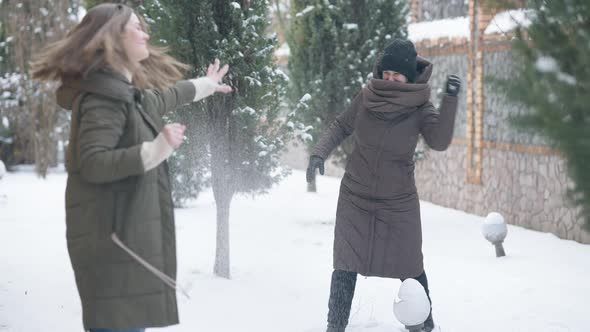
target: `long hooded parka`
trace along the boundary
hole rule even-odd
[[[411,278],[419,276],[423,271],[422,236],[419,199],[414,178],[414,153],[420,134],[431,148],[441,151],[446,149],[451,142],[457,105],[457,97],[444,95],[439,113],[430,101],[431,90],[428,82],[434,65],[418,56],[418,74],[415,83],[402,83],[372,78],[356,97],[349,108],[336,119],[311,153],[326,159],[332,150],[351,134],[354,138],[354,149],[347,162],[340,189],[337,208],[333,254],[334,269],[357,272],[362,275],[397,278]],[[378,77],[376,68],[373,77]]]
[[[114,243],[110,236],[114,231],[122,242],[149,263],[172,278],[176,278],[176,251],[174,217],[168,169],[166,162],[146,172],[140,156],[141,143],[154,139],[164,126],[162,115],[180,105],[192,101],[196,93],[194,85],[188,81],[181,81],[166,91],[136,89],[124,76],[108,70],[99,70],[82,79],[64,83],[57,92],[58,103],[66,109],[73,110],[71,132],[66,164],[68,172],[66,202],[67,245],[83,309],[84,329],[96,328],[127,329],[164,326],[179,323],[175,291],[149,272]]]

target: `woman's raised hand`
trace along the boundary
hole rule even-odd
[[[217,92],[224,93],[228,93],[232,91],[232,88],[229,86],[224,84],[220,84],[222,80],[229,70],[229,67],[226,63],[220,70],[220,63],[219,59],[215,59],[214,63],[209,65],[207,70],[207,74],[206,76],[213,80],[218,85],[215,90]]]

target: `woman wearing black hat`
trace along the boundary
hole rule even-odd
[[[333,257],[334,271],[332,275],[328,319],[328,332],[344,332],[349,318],[357,274],[400,279],[414,278],[420,282],[429,296],[428,282],[423,264],[421,223],[419,200],[415,184],[413,156],[420,134],[433,150],[444,151],[451,142],[461,82],[457,76],[449,76],[446,83],[446,93],[441,102],[440,111],[436,111],[430,100],[431,89],[428,83],[433,67],[431,63],[417,55],[414,45],[409,40],[395,39],[385,50],[375,66],[373,77],[355,98],[350,107],[335,120],[313,149],[307,172],[307,182],[312,180],[317,169],[323,174],[324,162],[332,150],[348,136],[354,134],[355,147],[348,160],[341,185],[337,209]],[[431,313],[424,324],[424,331],[430,331],[435,327]]]

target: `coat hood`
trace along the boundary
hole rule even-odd
[[[100,95],[112,99],[127,102],[133,102],[136,92],[136,88],[128,81],[126,77],[121,74],[110,70],[102,69],[91,73],[79,79],[64,81],[60,87],[56,90],[56,97],[58,105],[67,110],[72,110],[73,104],[78,95],[82,93],[91,93]]]

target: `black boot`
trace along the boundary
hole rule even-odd
[[[416,326],[405,326],[406,329],[410,332],[429,332],[433,331],[434,327],[434,323],[433,321],[432,314],[430,314],[427,318],[424,323]]]
[[[432,301],[430,297],[428,284],[428,280],[425,272],[422,273],[422,274],[415,278],[423,287],[430,303],[432,307],[432,305]],[[432,316],[432,308],[431,309],[430,314],[424,322],[422,327],[422,331],[426,332],[430,332],[433,331],[435,325],[434,324]],[[412,327],[406,326],[406,329],[412,331],[419,327]],[[403,283],[405,279],[401,279]],[[420,331],[419,329],[416,331]]]
[[[424,331],[423,326],[424,328],[423,324],[419,324],[421,325],[407,326],[404,327],[409,331],[407,332],[422,332]]]
[[[426,332],[430,332],[433,330],[435,325],[434,324],[432,314],[431,312],[430,314],[426,320],[423,324],[424,324],[423,329]]]

